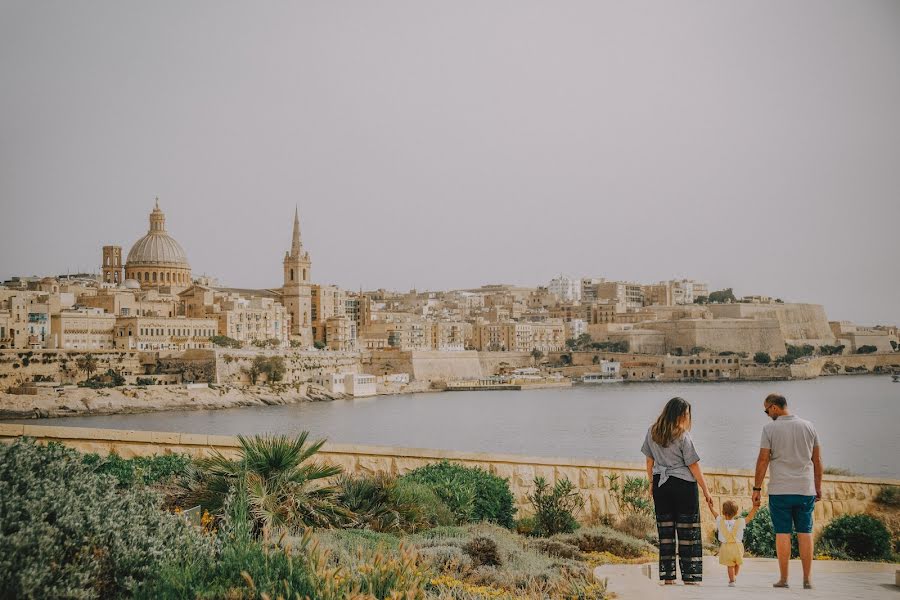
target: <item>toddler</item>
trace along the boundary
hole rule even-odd
[[[719,563],[727,567],[729,582],[729,587],[734,587],[738,573],[743,562],[742,558],[744,553],[743,542],[744,530],[747,522],[751,521],[759,509],[759,502],[755,503],[745,518],[737,518],[738,510],[737,504],[729,499],[722,504],[722,515],[718,513],[711,502],[707,503],[715,519],[718,538],[721,543],[719,554]]]

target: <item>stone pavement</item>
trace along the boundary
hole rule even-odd
[[[659,586],[656,564],[650,565],[652,580],[646,577],[646,565],[610,565],[598,567],[595,573],[598,577],[609,579],[609,590],[623,600],[752,600],[765,596],[773,600],[789,599],[866,600],[900,600],[900,587],[895,586],[895,574],[900,565],[887,563],[829,561],[813,561],[813,590],[803,590],[801,565],[797,559],[790,562],[790,589],[775,589],[770,586],[777,580],[778,567],[775,559],[746,558],[735,588],[728,588],[726,568],[719,565],[717,557],[707,555],[704,559],[704,580],[701,586],[685,586],[679,581],[675,586]]]

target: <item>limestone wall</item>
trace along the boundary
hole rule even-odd
[[[419,381],[462,379],[478,378],[482,376],[482,370],[478,352],[474,351],[447,352],[431,351],[413,351],[411,359],[413,369],[412,376]]]
[[[585,517],[606,513],[617,514],[619,509],[611,492],[609,476],[644,476],[642,465],[581,459],[549,458],[386,447],[326,444],[320,454],[324,461],[340,466],[350,473],[370,473],[383,472],[400,475],[420,466],[445,459],[471,466],[477,466],[508,479],[519,509],[528,512],[527,496],[535,476],[545,477],[551,484],[564,476],[575,483],[586,501]],[[8,424],[0,424],[0,442],[10,442],[23,435],[37,438],[40,442],[56,441],[84,452],[108,453],[114,451],[126,458],[173,452],[201,456],[216,450],[230,456],[236,455],[237,439],[233,437],[196,434],[113,430]],[[816,527],[820,528],[834,516],[864,511],[883,485],[900,485],[900,480],[825,475],[823,482],[823,499],[815,508]],[[726,499],[736,500],[742,508],[749,508],[753,481],[752,472],[745,470],[706,468],[705,472],[710,490],[718,506]],[[711,532],[712,515],[702,506],[702,516],[707,532]]]
[[[486,351],[477,353],[483,375],[486,376],[497,374],[502,366],[507,366],[511,368],[520,368],[533,366],[533,358],[529,352],[491,352]]]
[[[246,349],[248,350],[218,349],[215,352],[217,383],[225,384],[246,385],[252,383],[248,371],[257,356],[271,357],[280,356],[284,361],[286,371],[282,383],[289,384],[307,383],[319,375],[326,373],[360,373],[359,353],[353,352],[281,350]]]
[[[734,304],[712,304],[707,306],[708,310],[717,318],[752,318],[757,319],[772,318],[778,321],[782,336],[786,343],[821,345],[834,343],[834,335],[829,325],[823,305],[794,303],[784,304],[752,304],[736,303]]]
[[[76,361],[87,354],[91,354],[97,362],[97,373],[102,373],[111,368],[118,371],[128,378],[143,373],[138,351],[114,351],[50,350],[0,350],[0,389],[17,386],[22,383],[32,381],[36,375],[44,377],[59,383],[75,384],[86,379],[89,375],[78,369]]]
[[[713,352],[731,351],[753,353],[759,351],[766,352],[773,356],[785,355],[785,341],[778,321],[774,319],[691,319],[671,321],[658,321],[647,325],[653,329],[665,332],[667,351],[671,352],[680,347],[685,352],[696,346],[706,348]]]

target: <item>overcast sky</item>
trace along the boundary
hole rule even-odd
[[[127,2],[0,0],[0,277],[99,269],[102,244],[129,246],[148,230],[148,215],[158,194],[171,234],[184,246],[195,274],[212,274],[231,286],[280,286],[282,256],[289,247],[294,206],[299,204],[304,245],[311,254],[313,281],[350,288],[447,289],[494,283],[544,284],[557,273],[649,282],[684,276],[749,293],[824,304],[831,319],[900,323],[900,1],[603,2],[591,1]]]

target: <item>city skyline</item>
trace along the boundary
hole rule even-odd
[[[330,6],[282,7],[259,11],[228,4],[157,5],[141,7],[6,4],[0,22],[0,73],[10,90],[0,101],[0,197],[7,226],[0,237],[0,277],[55,274],[82,269],[97,271],[102,244],[128,245],[145,231],[143,218],[157,194],[197,273],[245,287],[276,286],[294,204],[299,204],[304,243],[316,260],[311,279],[349,289],[462,289],[493,283],[542,286],[559,273],[648,283],[682,277],[708,281],[712,289],[733,287],[738,295],[761,294],[824,304],[830,318],[869,324],[900,322],[896,301],[900,286],[893,274],[900,179],[900,78],[893,60],[900,52],[900,9],[895,3],[770,5],[766,10],[661,5],[649,15],[634,7],[574,3],[568,12],[528,3],[514,12],[497,7],[424,7],[398,1],[381,10],[361,6],[350,14]]]

